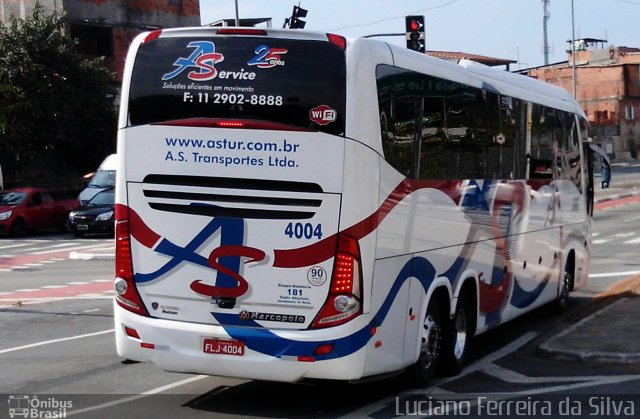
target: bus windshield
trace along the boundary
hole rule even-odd
[[[268,39],[253,37],[231,37],[161,38],[140,45],[133,70],[129,103],[129,126],[195,119],[258,120],[337,135],[344,135],[346,69],[344,51],[332,43],[308,40]]]

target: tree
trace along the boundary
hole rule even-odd
[[[88,59],[76,54],[74,41],[63,34],[65,18],[55,13],[47,14],[41,5],[36,4],[32,15],[23,21],[12,16],[9,27],[0,27],[0,153],[10,153],[17,156],[19,166],[24,167],[36,159],[46,157],[59,163],[61,167],[72,168],[78,173],[85,173],[95,169],[96,164],[115,149],[116,115],[111,84],[114,79],[99,59]]]

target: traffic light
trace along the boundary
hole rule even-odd
[[[424,20],[424,16],[406,16],[406,40],[407,48],[413,50],[423,53],[425,52],[425,43]]]
[[[307,10],[302,8],[298,6],[293,6],[293,10],[292,15],[288,23],[290,29],[304,29],[306,22],[300,19],[307,16]]]

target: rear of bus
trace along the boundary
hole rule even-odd
[[[117,173],[116,208],[116,295],[115,314],[117,349],[120,357],[154,363],[167,370],[293,382],[303,378],[357,379],[363,374],[364,346],[373,333],[362,313],[362,280],[359,241],[338,232],[342,197],[346,93],[345,39],[338,36],[254,29],[194,29],[158,31],[140,36],[132,45],[127,61],[119,126],[118,154],[122,156]]]

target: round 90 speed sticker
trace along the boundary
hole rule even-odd
[[[307,278],[309,283],[315,286],[321,286],[326,282],[327,278],[327,273],[325,269],[319,266],[315,266],[310,268],[307,274]]]

